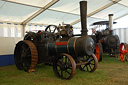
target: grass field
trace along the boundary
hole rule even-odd
[[[77,69],[75,76],[70,80],[62,80],[55,76],[53,70],[51,66],[42,65],[38,65],[35,73],[30,73],[30,74],[26,72],[17,70],[16,66],[14,65],[7,66],[1,67],[0,68],[0,85],[128,85],[128,61],[126,62],[121,62],[119,58],[111,57],[104,55],[103,60],[102,62],[98,63],[98,67],[94,73],[83,72]]]

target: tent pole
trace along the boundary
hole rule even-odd
[[[22,33],[22,37],[26,36],[25,35],[25,29],[26,23],[25,25],[21,25],[23,26]]]

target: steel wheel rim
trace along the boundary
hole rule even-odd
[[[94,72],[96,70],[98,63],[96,56],[93,54],[90,56],[85,56],[83,57],[84,61],[83,59],[84,62],[88,62],[88,63],[84,65],[80,65],[79,68],[81,71]]]
[[[28,40],[26,40],[22,41],[18,42],[18,43],[15,48],[14,55],[15,62],[16,66],[19,70],[23,70],[26,71],[31,72],[35,71],[35,68],[37,64],[38,60],[38,55],[36,47],[33,42],[32,42]]]
[[[62,53],[62,54],[58,56],[55,60],[53,64],[53,69],[56,76],[62,79],[71,79],[74,75],[76,71],[76,64],[73,58],[69,55],[65,53]]]
[[[25,45],[26,45],[24,49],[24,53],[27,55],[23,56],[23,67],[24,71],[28,71],[29,68],[31,64],[31,52],[29,47],[26,43]],[[27,46],[27,47],[26,48],[26,46]]]
[[[96,48],[96,56],[98,61],[99,61],[100,53],[99,49],[99,45],[97,43]]]
[[[29,68],[31,64],[31,54],[29,46],[25,43],[24,42],[20,42],[19,46],[18,44],[16,51],[15,49],[15,62],[18,69],[21,70],[27,71]]]

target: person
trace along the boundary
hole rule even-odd
[[[96,33],[96,29],[92,28],[92,34],[95,34]]]

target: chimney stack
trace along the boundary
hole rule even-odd
[[[113,28],[113,14],[109,14],[108,17],[109,15],[109,30],[111,30],[112,32]]]
[[[82,36],[86,36],[87,34],[87,30],[88,32],[87,27],[87,1],[80,1],[80,9],[81,23],[81,29],[82,27],[81,34]]]

